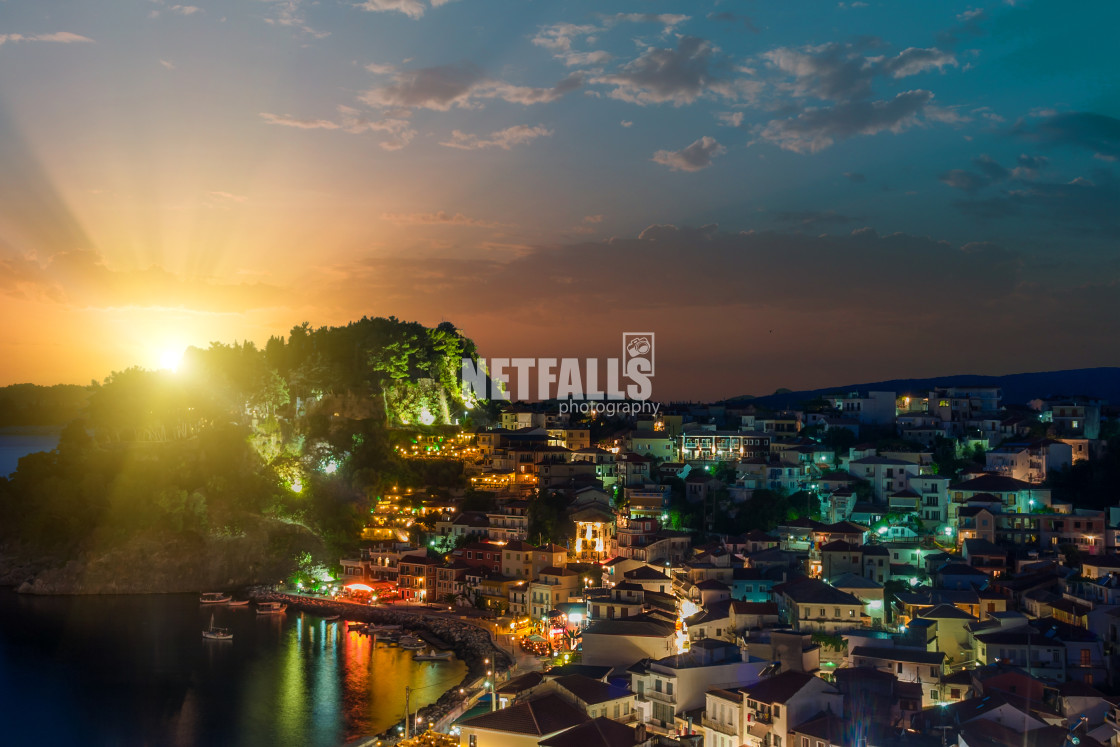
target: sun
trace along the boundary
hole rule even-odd
[[[182,359],[184,351],[181,349],[167,349],[160,353],[159,362],[159,369],[173,372],[177,371]]]

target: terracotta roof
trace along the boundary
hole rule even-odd
[[[544,736],[564,730],[590,720],[584,713],[555,694],[547,694],[540,697],[531,699],[500,710],[481,714],[461,722],[460,726],[487,729],[511,733]]]
[[[538,742],[541,747],[632,747],[639,742],[635,729],[604,717],[599,717]]]
[[[818,679],[814,675],[793,671],[788,671],[757,683],[748,687],[740,688],[747,698],[763,703],[771,704],[776,703],[783,704],[813,680]]]
[[[943,603],[929,609],[919,611],[918,615],[923,618],[942,619],[961,619],[975,621],[976,618],[955,606]]]
[[[581,674],[573,674],[554,678],[556,684],[566,690],[580,700],[589,705],[593,705],[626,697],[632,694],[629,688],[612,685]]]
[[[507,694],[516,694],[522,692],[538,685],[544,680],[544,675],[540,672],[528,672],[509,680],[496,690],[498,693]]]

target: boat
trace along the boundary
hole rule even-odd
[[[416,661],[444,661],[452,659],[454,656],[454,652],[449,650],[445,651],[437,651],[434,649],[430,649],[428,653],[418,653],[414,654],[413,659]]]
[[[216,627],[214,624],[214,616],[212,615],[209,628],[202,631],[202,638],[209,640],[232,640],[233,636],[232,632],[226,628]]]
[[[233,607],[244,607],[249,605],[249,599],[241,600],[232,600],[232,599],[228,602],[228,606]]]
[[[371,623],[366,626],[371,634],[396,633],[402,630],[402,625],[380,625]]]
[[[259,602],[256,609],[257,614],[279,614],[285,612],[287,605],[279,602]]]
[[[329,616],[323,618],[324,622],[334,622],[340,620],[340,615],[337,614]]]
[[[231,595],[221,592],[208,592],[200,594],[200,604],[228,604],[231,600]]]
[[[398,641],[398,644],[401,648],[413,650],[422,650],[426,645],[424,641],[418,637],[410,634],[401,636]]]

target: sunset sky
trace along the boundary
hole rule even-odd
[[[657,334],[656,399],[713,398],[899,377],[1120,365],[1120,103],[1119,2],[908,2],[369,0],[114,1],[0,0],[0,383],[85,383],[131,365],[158,366],[161,356],[215,340],[264,342],[297,324],[336,325],[367,315],[456,324],[488,356],[618,356],[623,331]]]

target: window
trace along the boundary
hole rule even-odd
[[[1080,650],[1080,666],[1091,666],[1091,653],[1089,649],[1085,648]]]
[[[476,735],[472,734],[469,737],[469,747],[477,747],[477,740]]]
[[[773,707],[773,716],[776,720],[776,718],[780,718],[781,714],[781,706],[776,704]]]
[[[673,683],[671,682],[667,682],[666,685],[666,694],[671,696],[672,694],[673,696]]]
[[[938,700],[938,694],[936,690],[931,690],[930,693],[930,699],[934,701]]]
[[[659,693],[662,692],[662,681],[658,679],[654,681],[654,690]]]

